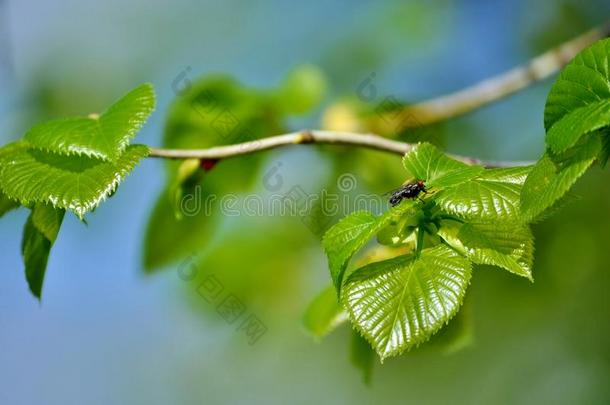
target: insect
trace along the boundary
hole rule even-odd
[[[413,199],[418,197],[421,192],[426,193],[426,189],[424,181],[419,180],[415,182],[402,185],[401,187],[391,192],[390,191],[391,195],[389,201],[392,207],[397,205],[404,199]]]

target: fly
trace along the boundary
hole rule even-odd
[[[391,194],[389,201],[392,207],[396,206],[404,199],[413,199],[418,197],[421,192],[426,193],[426,189],[424,181],[419,180],[415,182],[406,184],[395,190]]]

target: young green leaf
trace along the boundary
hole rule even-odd
[[[329,286],[320,292],[309,305],[306,310],[303,318],[303,322],[306,329],[314,338],[319,339],[323,337],[335,329],[340,324],[347,320],[347,316],[345,311],[338,302],[335,287]]]
[[[179,209],[187,211],[183,219],[178,218],[175,213],[175,207],[168,195],[169,191],[163,190],[158,198],[150,215],[144,237],[143,258],[144,269],[149,272],[168,265],[205,246],[213,236],[215,227],[218,222],[218,216],[212,216],[207,207],[200,205],[206,194],[208,188],[201,188],[202,194],[195,194],[184,196],[178,204],[184,205]]]
[[[188,181],[201,180],[187,186],[180,178],[180,162],[167,162],[168,182],[165,190],[160,196],[150,217],[146,233],[143,256],[145,268],[150,271],[166,266],[191,253],[201,251],[213,236],[222,219],[217,199],[229,193],[239,193],[252,188],[261,178],[262,156],[250,155],[237,159],[224,161],[212,170],[202,175],[188,176]],[[286,129],[282,123],[285,116],[285,110],[278,100],[267,92],[249,88],[227,76],[210,76],[185,83],[179,96],[174,100],[170,108],[164,132],[163,146],[169,148],[197,149],[254,140],[275,133],[282,133]],[[188,207],[179,207],[186,201]]]
[[[5,194],[0,191],[0,217],[1,217],[6,213],[14,209],[19,207],[18,203],[8,198]]]
[[[501,221],[516,221],[520,214],[520,194],[522,186],[532,167],[515,167],[517,168],[487,169],[480,176],[468,182],[455,187],[448,188],[440,192],[435,200],[442,210],[462,218]]]
[[[318,105],[322,100],[326,92],[328,86],[324,75],[320,69],[311,65],[302,65],[293,70],[286,76],[277,92],[278,105],[280,105],[288,112],[299,114],[305,113]]]
[[[13,153],[22,149],[23,147],[23,142],[19,141],[16,141],[0,147],[0,175],[8,164],[7,159]],[[19,207],[20,205],[18,202],[8,197],[2,190],[1,183],[0,186],[0,217],[11,210]]]
[[[370,344],[356,331],[352,330],[350,348],[350,360],[353,365],[362,372],[363,383],[370,385],[374,365],[375,353]]]
[[[424,249],[418,257],[407,255],[367,265],[353,272],[347,279],[343,288],[342,299],[355,326],[371,344],[382,359],[398,354],[426,341],[456,314],[464,297],[471,275],[471,265],[469,261],[447,246],[439,245],[432,248]]]
[[[462,224],[451,221],[443,221],[438,233],[448,244],[469,258],[473,263],[497,266],[515,274],[532,280],[533,244],[533,236],[528,226],[517,223],[491,222],[473,222]]]
[[[36,204],[33,209],[25,225],[22,242],[22,254],[25,266],[26,278],[30,289],[33,295],[40,299],[50,250],[57,236],[65,211],[55,209],[47,204]]]
[[[60,209],[56,209],[47,204],[36,204],[31,214],[31,220],[36,229],[42,233],[51,243],[55,242],[58,233],[65,213],[65,211]]]
[[[567,114],[559,121],[553,125],[547,134],[546,141],[554,153],[560,153],[572,147],[583,135],[610,126],[610,97],[609,99],[598,101],[576,109]]]
[[[348,263],[352,256],[360,249],[379,231],[391,221],[394,216],[403,215],[412,210],[414,206],[414,202],[410,200],[405,200],[400,205],[389,210],[378,218],[369,212],[363,211],[359,211],[345,217],[326,232],[323,238],[323,244],[328,260],[332,279],[337,291],[340,291],[345,271]]]
[[[484,170],[482,166],[468,165],[450,158],[441,152],[431,144],[425,143],[420,143],[404,156],[403,160],[403,164],[405,168],[413,178],[425,181],[427,188],[441,188],[458,185],[468,181],[478,176]]]
[[[601,151],[598,157],[599,164],[603,167],[605,167],[610,157],[610,127],[600,130],[601,142],[602,144]]]
[[[204,173],[201,169],[185,183],[179,183],[178,177],[180,164],[171,166],[173,171],[168,182],[167,188],[160,193],[149,218],[145,236],[143,256],[144,268],[151,272],[173,263],[192,253],[202,250],[213,237],[217,236],[215,229],[222,220],[220,198],[226,194],[246,190],[257,175],[258,157],[253,162],[250,155],[241,159],[235,159],[224,161],[212,170]],[[175,214],[178,209],[179,215]]]
[[[327,231],[323,238],[323,245],[329,261],[329,266],[333,282],[338,292],[342,282],[342,278],[348,263],[352,256],[372,238],[375,233],[383,227],[379,218],[366,211],[360,211],[351,214],[341,220]]]
[[[129,146],[116,162],[108,162],[83,156],[65,156],[43,152],[39,150],[30,148],[28,143],[22,141],[17,148],[13,148],[13,153],[3,159],[3,168],[0,172],[0,187],[9,198],[19,201],[23,205],[40,202],[49,203],[58,208],[71,210],[81,218],[112,193],[123,179],[148,152],[148,147],[141,145]]]
[[[575,146],[567,151],[557,155],[548,152],[536,163],[524,184],[520,199],[522,215],[529,220],[533,220],[557,202],[587,170],[599,155],[602,148],[600,137],[593,134],[584,138]]]
[[[606,39],[597,42],[577,55],[563,70],[550,91],[545,108],[545,126],[547,131],[551,131],[553,127],[576,110],[587,106],[594,105],[610,98],[610,71],[609,67],[610,39]],[[565,141],[552,137],[551,142],[559,141],[564,143],[550,146],[555,150],[564,150],[570,143],[574,144],[582,134],[577,131],[569,135]],[[599,104],[600,108],[599,113],[591,111],[595,116],[605,109]],[[597,117],[592,120],[597,122]],[[567,128],[569,125],[564,124]]]
[[[228,76],[216,75],[202,78],[191,83],[174,101],[170,107],[164,133],[163,146],[170,148],[203,148],[252,140],[275,133],[280,133],[286,128],[282,125],[283,107],[275,104],[276,100],[265,92],[245,86]]]
[[[151,84],[143,84],[130,92],[116,102],[100,116],[78,117],[54,120],[42,123],[29,130],[24,137],[32,146],[40,150],[65,155],[83,155],[113,162],[117,160],[128,145],[130,141],[142,127],[155,107],[155,98],[154,89]]]

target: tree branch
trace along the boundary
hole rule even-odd
[[[456,92],[408,106],[397,112],[385,113],[372,119],[367,125],[373,132],[386,133],[428,125],[460,116],[511,95],[525,88],[554,74],[569,62],[582,50],[597,41],[610,35],[610,20],[604,24],[589,31],[551,50],[536,57],[525,64]],[[410,118],[396,121],[397,116]]]
[[[510,95],[552,75],[564,66],[579,52],[596,41],[610,35],[610,21],[533,59],[528,63],[459,91],[443,96],[406,107],[400,112],[385,113],[368,122],[370,127],[379,132],[384,133],[427,125],[453,118],[482,107]],[[358,146],[403,155],[412,149],[414,145],[388,139],[377,135],[315,130],[290,133],[232,145],[188,150],[151,148],[149,156],[173,159],[199,159],[218,160],[238,156],[289,145],[314,143]],[[479,164],[488,167],[508,167],[529,165],[535,162],[493,162],[457,155],[448,155],[455,159],[468,164]],[[391,124],[392,118],[398,115],[402,117],[408,116],[412,119],[402,119],[398,126]]]
[[[357,146],[396,154],[401,156],[410,151],[415,145],[392,140],[377,135],[315,130],[313,131],[304,131],[275,136],[226,146],[221,146],[204,149],[172,149],[150,148],[150,157],[156,157],[172,159],[196,159],[219,160],[239,156],[290,145],[307,144],[329,144]],[[479,164],[488,167],[509,167],[529,165],[535,162],[493,162],[457,155],[448,155],[453,158],[470,165]]]

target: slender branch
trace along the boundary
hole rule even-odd
[[[610,35],[610,20],[604,24],[560,45],[553,49],[534,58],[525,64],[456,92],[408,106],[398,112],[384,113],[372,119],[367,125],[372,131],[383,133],[395,132],[398,130],[419,127],[451,119],[480,108],[517,92],[556,73],[579,53],[583,49],[595,42]],[[397,123],[397,117],[402,117]]]
[[[410,151],[415,145],[385,138],[377,135],[314,130],[312,131],[303,131],[276,136],[225,146],[221,146],[204,149],[169,149],[151,148],[149,156],[172,159],[198,159],[217,160],[244,155],[289,145],[308,144],[328,144],[357,146],[396,154],[401,156]],[[468,164],[479,164],[488,167],[508,167],[530,165],[534,162],[493,162],[457,155],[448,155],[455,159]]]

